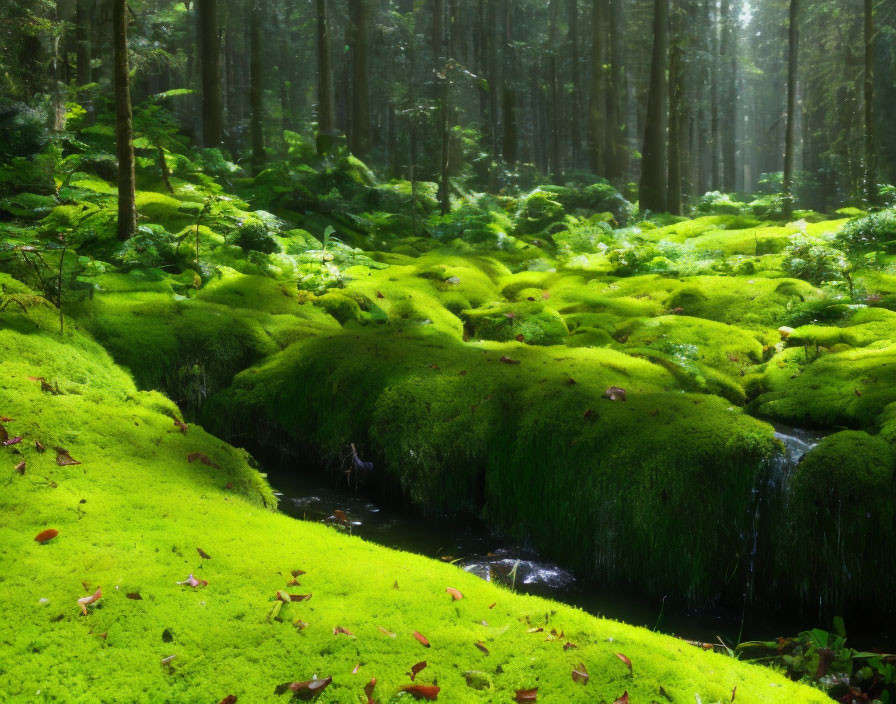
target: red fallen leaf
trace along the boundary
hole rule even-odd
[[[377,682],[376,678],[372,678],[367,684],[364,688],[364,692],[368,700],[368,704],[372,704],[373,700],[372,698],[375,687]]]
[[[360,663],[357,663],[353,669],[351,674],[357,674],[360,667]]]
[[[567,641],[564,645],[563,648],[564,651],[567,651],[571,649],[575,649],[579,647],[575,644]]]
[[[427,638],[417,631],[413,631],[413,637],[420,642],[423,646],[428,648],[431,647],[430,643]]]
[[[14,467],[14,471],[15,471],[21,475],[24,475],[26,471],[26,462],[27,461],[23,460]]]
[[[65,466],[80,465],[80,462],[72,458],[68,451],[65,448],[57,447],[53,449],[57,451],[56,464],[59,466]]]
[[[188,453],[187,458],[188,462],[192,464],[194,462],[198,460],[204,465],[217,468],[220,468],[219,465],[212,461],[205,453],[199,452],[191,452],[193,453]]]
[[[577,668],[573,668],[571,675],[574,682],[582,682],[583,684],[587,684],[590,678],[590,676],[584,664],[580,663]]]
[[[96,603],[102,596],[102,592],[99,586],[96,591],[91,595],[78,599],[78,603],[82,611],[82,614],[87,615],[87,606]]]
[[[290,594],[288,595],[291,602],[300,602],[309,600],[312,596],[312,594]]]
[[[237,700],[237,696],[233,695],[234,694],[229,694],[220,701],[219,704],[236,704]]]
[[[490,654],[489,650],[485,645],[485,644],[480,641],[477,641],[477,642],[473,644],[482,652],[487,656]]]
[[[189,426],[185,423],[174,416],[171,416],[174,422],[174,426],[178,428],[182,434],[186,434],[187,430]]]
[[[18,444],[22,442],[22,436],[13,437],[9,437],[8,433],[3,426],[0,426],[0,446],[12,446]]]
[[[46,380],[42,378],[38,378],[41,384],[41,391],[47,393],[54,395],[59,395],[58,383],[55,383],[55,385],[50,385]]]
[[[293,625],[300,630],[303,630],[308,627],[309,624],[300,619],[294,621]]]
[[[197,547],[196,549],[199,555],[202,559],[207,559],[205,560],[211,559],[209,555],[202,550],[201,548]]]
[[[382,299],[385,298],[383,294],[379,291],[377,291],[377,295],[376,293],[378,299]]]
[[[186,585],[191,587],[195,589],[196,588],[201,586],[204,587],[208,585],[207,580],[200,580],[196,579],[192,573],[191,573],[186,580],[176,582],[176,584],[181,585]]]
[[[39,543],[43,544],[53,539],[59,534],[58,530],[50,528],[52,529],[47,529],[41,532],[35,536],[34,540]]]
[[[815,680],[819,679],[827,673],[834,658],[834,653],[832,649],[828,648],[821,648],[818,650],[819,660],[815,676]]]
[[[524,342],[525,338],[525,336],[521,333],[519,334],[517,334],[515,339],[519,342]]]
[[[453,601],[455,601],[463,599],[463,594],[458,590],[454,588],[450,587],[445,589],[445,591],[452,596]]]
[[[46,452],[46,448],[40,441],[36,440],[35,443],[35,449],[40,453]]]
[[[344,635],[351,636],[355,635],[351,631],[340,626],[333,629],[333,634],[336,635],[342,634]]]
[[[632,670],[632,664],[629,658],[625,655],[621,653],[616,653],[616,655],[628,668],[631,674]]]
[[[0,416],[0,423],[14,422],[14,419],[9,417],[4,416]]]
[[[333,515],[338,522],[346,526],[349,522],[347,516],[343,510],[335,510]]]
[[[613,401],[626,401],[626,391],[620,387],[612,386],[606,389],[603,395],[604,398]]]
[[[515,695],[515,702],[533,702],[537,700],[537,696],[538,688],[531,689],[526,689],[516,690]]]
[[[496,605],[496,602],[495,602],[488,606],[489,609],[493,609]]]
[[[625,691],[621,697],[614,701],[614,704],[629,704],[629,696],[627,691]]]
[[[275,694],[281,695],[287,691],[291,691],[295,693],[306,692],[313,696],[323,691],[332,681],[332,677],[312,680],[307,681],[287,683],[279,686],[275,689]]]
[[[126,598],[130,599],[131,600],[142,600],[142,597],[139,592],[132,592],[126,594]]]
[[[295,569],[297,570],[292,570],[290,574],[295,578],[296,578],[305,574],[306,574],[306,571],[299,569]]]
[[[520,360],[514,360],[506,356],[502,356],[500,359],[501,362],[506,364],[515,365],[520,364]]]
[[[414,681],[417,674],[428,666],[426,661],[421,661],[412,666],[411,671],[409,674],[410,680]]]
[[[433,685],[408,685],[401,688],[401,691],[407,692],[413,696],[416,699],[437,700],[440,691],[440,687]]]

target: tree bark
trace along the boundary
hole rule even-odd
[[[876,44],[875,39],[874,8],[872,0],[864,0],[864,136],[865,170],[864,178],[865,198],[869,205],[876,205],[878,201],[874,119],[874,95],[875,57]]]
[[[559,9],[559,0],[550,0],[549,5],[548,64],[547,71],[550,90],[549,129],[549,173],[555,182],[559,182],[562,172],[561,155],[560,113],[559,74],[557,56],[559,50],[557,30],[557,24]]]
[[[654,38],[647,109],[642,156],[642,170],[639,190],[640,206],[642,211],[647,210],[661,212],[666,210],[667,184],[666,145],[668,90],[668,83],[666,74],[668,49],[668,8],[669,0],[654,0]]]
[[[516,64],[515,51],[512,46],[513,36],[513,23],[512,0],[505,0],[505,38],[504,43],[506,59],[506,76],[502,88],[502,105],[503,121],[502,152],[505,163],[511,167],[515,167],[518,159],[517,119],[517,93],[514,83]]]
[[[117,238],[123,241],[133,236],[136,230],[135,173],[132,125],[132,112],[130,94],[127,31],[128,17],[127,0],[113,0],[113,38],[116,123],[116,149],[118,160],[118,205]]]
[[[617,182],[622,179],[628,170],[628,149],[624,142],[625,134],[621,118],[625,111],[626,82],[624,73],[622,40],[624,31],[623,0],[610,0],[609,12],[610,18],[610,86],[607,94],[606,129],[609,135],[607,142],[610,146],[606,155],[606,177]]]
[[[792,214],[793,206],[793,174],[795,143],[797,72],[798,68],[799,34],[798,26],[799,12],[799,0],[790,0],[789,15],[788,70],[784,168],[782,190],[784,215],[788,217]]]
[[[570,46],[571,74],[572,91],[570,97],[570,113],[567,120],[569,127],[569,140],[571,156],[571,168],[578,168],[580,164],[580,158],[579,154],[581,146],[580,125],[581,70],[580,65],[578,25],[579,21],[578,0],[567,0],[568,34],[568,41]]]
[[[250,134],[252,153],[251,162],[253,175],[257,175],[263,169],[264,159],[264,136],[262,119],[263,113],[263,73],[261,51],[261,22],[259,0],[248,0],[247,12],[249,16],[250,71]]]
[[[720,130],[722,170],[721,188],[726,192],[733,192],[736,188],[736,108],[737,94],[735,87],[737,68],[737,57],[734,44],[733,21],[731,9],[731,0],[722,0],[720,20],[721,24],[720,55],[720,100],[719,111],[721,122]]]
[[[207,148],[217,148],[221,146],[223,134],[223,99],[222,94],[220,44],[217,0],[197,0],[197,17],[200,52],[202,97],[203,145]]]
[[[352,137],[350,147],[353,154],[360,158],[366,158],[370,149],[371,129],[369,90],[369,13],[368,0],[349,0],[350,30],[352,58]]]
[[[683,110],[685,86],[684,79],[683,50],[680,22],[674,22],[675,34],[670,54],[669,65],[670,98],[669,107],[668,162],[668,179],[666,208],[670,214],[680,215],[682,211],[682,165],[681,160],[682,148]]]
[[[608,0],[592,0],[591,72],[591,79],[588,122],[589,128],[589,148],[590,164],[592,171],[599,174],[604,172],[605,162],[602,148],[604,140],[603,135],[604,125],[601,106],[605,99],[603,80],[603,44],[606,33],[603,21],[602,5]]]
[[[327,8],[327,0],[316,0],[317,51],[318,71],[318,136],[317,145],[318,153],[322,155],[330,152],[337,133],[335,122],[335,107],[334,84],[331,49],[331,39]]]

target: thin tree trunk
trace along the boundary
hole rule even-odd
[[[720,132],[722,168],[722,189],[727,192],[736,190],[736,108],[737,94],[734,88],[737,70],[737,57],[734,44],[733,21],[731,9],[731,0],[722,0],[721,17],[720,62],[721,66],[720,85],[720,103],[719,110],[721,121]]]
[[[252,151],[251,163],[253,176],[260,173],[264,163],[264,136],[262,119],[263,115],[263,73],[261,51],[261,9],[259,5],[259,0],[249,0],[247,10],[249,17],[250,63],[250,135]]]
[[[666,211],[667,183],[666,142],[668,99],[668,84],[666,75],[668,48],[668,0],[654,0],[654,38],[649,90],[642,155],[642,170],[639,191],[641,211],[650,210],[656,212]]]
[[[117,236],[119,240],[126,240],[133,236],[136,230],[135,173],[132,125],[132,112],[130,95],[127,32],[128,17],[127,0],[113,0],[113,30],[114,76],[116,119],[116,151],[118,159],[118,207]]]
[[[869,205],[875,205],[878,201],[874,119],[874,88],[875,66],[875,35],[874,12],[872,0],[864,0],[864,136],[865,170],[864,178],[865,198]]]
[[[550,90],[549,129],[550,146],[549,167],[549,175],[553,176],[556,183],[561,179],[562,167],[560,154],[561,149],[560,121],[559,117],[560,111],[559,78],[557,55],[559,49],[557,35],[557,22],[559,10],[559,0],[550,0],[549,5],[548,62],[548,77]]]
[[[334,85],[331,50],[331,39],[327,8],[327,0],[316,0],[317,48],[318,70],[318,138],[317,145],[318,153],[322,155],[330,152],[337,133],[335,123],[335,106]]]
[[[796,126],[796,102],[799,38],[798,24],[799,14],[799,0],[790,0],[789,15],[789,36],[786,123],[783,186],[782,190],[784,214],[788,217],[792,214],[793,206],[793,174]]]
[[[505,0],[505,36],[504,45],[507,58],[505,77],[502,88],[502,103],[503,123],[502,152],[505,163],[512,167],[516,166],[518,158],[517,119],[518,101],[517,92],[514,83],[516,68],[516,60],[515,51],[512,45],[513,39],[513,25],[512,0]]]
[[[623,54],[622,39],[624,32],[623,0],[610,0],[610,39],[609,43],[610,55],[610,77],[611,85],[607,93],[607,101],[606,128],[610,135],[609,142],[613,147],[607,151],[606,176],[612,180],[619,182],[628,171],[628,151],[625,141],[625,131],[621,117],[625,111],[627,89],[623,63]]]
[[[221,80],[221,68],[220,45],[217,0],[197,0],[197,13],[198,33],[200,40],[200,50],[202,101],[203,145],[207,148],[216,148],[221,146],[223,134],[223,102]]]
[[[571,71],[571,80],[572,88],[570,98],[570,112],[566,121],[569,125],[569,141],[571,157],[570,166],[575,169],[581,165],[579,155],[581,144],[580,127],[579,123],[580,119],[581,71],[580,63],[578,25],[579,21],[578,12],[578,0],[567,0],[568,32],[568,39],[570,47]]]
[[[675,22],[675,35],[670,54],[669,65],[670,98],[669,109],[668,162],[667,211],[672,214],[680,215],[682,211],[682,168],[681,157],[684,93],[685,89],[684,80],[683,52],[681,30],[681,22]]]
[[[368,31],[369,17],[368,0],[349,0],[349,9],[351,29],[352,73],[352,131],[351,150],[354,155],[360,158],[366,158],[369,152],[371,135],[370,126],[369,71],[368,63],[369,51]]]
[[[589,151],[591,170],[598,174],[603,172],[605,165],[602,152],[604,123],[602,117],[601,105],[604,100],[602,59],[603,55],[602,47],[606,33],[603,24],[602,6],[607,0],[592,0],[591,72],[591,77],[588,124],[589,128]]]

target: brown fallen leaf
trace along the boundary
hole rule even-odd
[[[236,695],[229,694],[220,701],[219,704],[235,704],[238,700]]]
[[[515,702],[533,702],[537,700],[537,696],[538,688],[533,688],[531,689],[521,689],[515,691]]]
[[[309,600],[312,596],[312,594],[290,594],[288,595],[291,602],[301,602]]]
[[[9,417],[4,416],[0,416],[0,423],[3,423],[14,422],[14,419]]]
[[[520,364],[520,360],[515,360],[510,358],[505,355],[500,358],[500,362],[507,364],[513,365],[517,365]]]
[[[96,591],[91,595],[78,599],[78,603],[81,609],[83,615],[88,615],[87,606],[96,603],[102,596],[101,588],[98,587]]]
[[[338,626],[333,629],[333,635],[341,635],[339,634],[350,636],[354,636],[354,634],[349,630],[340,626]]]
[[[524,342],[525,338],[526,337],[522,334],[517,334],[516,336],[516,340],[519,342]]]
[[[72,458],[68,451],[66,449],[59,447],[54,448],[57,452],[56,463],[59,466],[65,466],[80,465],[80,462]]]
[[[579,647],[575,644],[571,642],[568,641],[564,644],[563,649],[565,651],[567,651],[571,649],[575,649]]]
[[[616,653],[617,658],[618,658],[628,667],[630,674],[632,671],[632,664],[629,658],[625,655],[621,653]]]
[[[43,544],[55,538],[59,534],[58,530],[50,528],[40,532],[35,536],[34,540],[39,543]]]
[[[477,641],[477,642],[473,644],[482,652],[483,652],[487,657],[490,653],[489,649],[485,646],[485,644],[480,641]]]
[[[577,667],[573,669],[571,675],[574,682],[582,682],[583,684],[587,684],[590,678],[590,676],[584,664],[580,663]]]
[[[26,460],[23,460],[14,467],[14,471],[20,474],[20,475],[24,475],[26,471]]]
[[[381,626],[377,626],[377,627],[380,632],[388,637],[395,638],[396,634],[388,630]]]
[[[176,584],[189,586],[195,589],[196,588],[201,586],[204,587],[208,585],[207,580],[200,580],[196,579],[192,573],[191,573],[186,580],[176,582]]]
[[[490,610],[492,609],[496,606],[496,602],[494,602],[488,607]]]
[[[199,452],[193,452],[187,454],[188,463],[193,463],[197,460],[204,465],[216,468],[220,468],[219,465],[212,461],[205,453]]]
[[[734,702],[736,697],[737,687],[738,686],[735,686],[732,691],[731,696],[731,702]]]
[[[290,574],[295,578],[296,578],[305,574],[306,574],[306,571],[299,569],[294,569],[296,570],[292,570]]]
[[[293,622],[293,624],[298,630],[303,630],[308,627],[309,624],[300,619],[297,620]]]
[[[417,631],[414,631],[412,635],[417,640],[425,647],[430,648],[430,643],[427,638]]]
[[[614,701],[614,704],[629,704],[629,696],[626,690],[618,699]]]
[[[301,697],[303,692],[311,696],[318,694],[327,688],[332,681],[332,677],[328,677],[323,679],[316,679],[307,681],[287,683],[279,686],[275,689],[275,694],[281,695],[286,692],[291,691]]]
[[[344,511],[336,509],[333,515],[338,522],[346,526],[349,522],[348,518]]]
[[[160,664],[165,667],[169,667],[176,658],[176,654],[175,654],[165,657],[160,660]]]
[[[35,448],[37,452],[42,453],[46,451],[46,447],[39,441],[35,439]]]
[[[422,661],[417,663],[411,667],[411,672],[408,674],[411,680],[414,681],[417,674],[428,666],[426,661]]]
[[[379,291],[377,291],[377,297],[378,299],[382,299],[386,297]]]
[[[400,689],[410,694],[416,699],[437,700],[440,691],[440,687],[433,685],[406,685]]]
[[[527,629],[527,633],[539,633],[544,631],[544,627],[534,627]]]
[[[186,434],[187,430],[189,426],[185,423],[177,418],[176,416],[172,416],[173,422],[174,420],[174,425],[182,434]]]
[[[662,685],[660,685],[659,690],[659,694],[669,701],[669,702],[673,702],[674,701],[672,696],[668,693]]]
[[[209,555],[202,550],[202,549],[197,547],[196,550],[200,557],[207,560],[211,559]]]
[[[127,598],[131,600],[142,600],[142,595],[138,592],[131,592],[126,594],[126,598]]]
[[[623,388],[615,386],[610,386],[604,391],[603,398],[613,401],[626,401],[626,392]]]
[[[23,438],[20,436],[14,437],[8,437],[0,442],[0,446],[6,447],[16,445],[22,442]]]
[[[452,596],[453,601],[457,601],[463,599],[463,594],[458,590],[454,588],[450,587],[445,589],[445,591]]]

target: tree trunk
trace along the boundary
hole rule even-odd
[[[642,211],[647,210],[661,212],[666,210],[667,184],[666,145],[668,84],[666,75],[668,48],[668,0],[654,0],[654,38],[647,109],[642,155],[642,170],[639,189],[640,207]]]
[[[250,71],[250,133],[252,153],[251,162],[253,175],[257,175],[263,168],[264,160],[263,103],[263,72],[261,50],[261,10],[259,6],[259,0],[249,0],[247,10],[249,17]]]
[[[720,102],[719,111],[721,120],[720,135],[721,143],[722,177],[721,187],[726,192],[733,192],[736,188],[736,109],[737,95],[735,88],[737,57],[734,44],[734,36],[732,26],[731,0],[722,0],[721,11],[720,72]]]
[[[666,208],[670,214],[680,215],[682,211],[682,166],[681,162],[684,94],[685,89],[684,80],[683,49],[680,22],[675,22],[675,35],[670,54],[669,65],[670,98],[669,107],[668,162],[668,179]]]
[[[625,111],[626,85],[623,62],[623,49],[622,40],[624,32],[623,0],[610,0],[609,12],[610,18],[610,86],[607,94],[606,129],[609,135],[607,142],[610,146],[606,154],[606,175],[609,180],[620,181],[628,171],[628,151],[625,141],[625,133],[621,118]]]
[[[864,182],[866,202],[870,205],[876,205],[878,200],[874,120],[874,93],[875,55],[876,46],[875,37],[874,13],[872,0],[864,0],[864,139],[865,167]]]
[[[799,8],[799,0],[790,0],[789,17],[788,73],[787,84],[787,100],[784,166],[782,192],[784,213],[788,218],[792,214],[793,206],[793,174],[795,143],[797,75],[798,68],[799,34],[798,28]]]
[[[91,59],[90,23],[88,0],[77,0],[75,32],[76,42],[76,82],[79,87],[91,83],[92,75],[90,63]]]
[[[578,25],[579,21],[578,12],[578,0],[567,0],[568,32],[568,39],[570,47],[571,71],[571,82],[572,88],[570,98],[570,113],[567,119],[570,128],[569,139],[571,158],[571,167],[575,169],[580,166],[579,154],[581,145],[580,126],[580,113],[581,76],[579,48]]]
[[[207,148],[217,148],[221,146],[223,134],[223,102],[221,80],[220,40],[219,33],[217,0],[197,0],[197,16],[201,70],[203,138],[203,145]]]
[[[371,135],[370,127],[369,70],[368,66],[369,44],[368,36],[369,14],[368,0],[349,0],[350,29],[352,60],[352,138],[350,147],[353,154],[360,158],[366,158],[369,152]]]
[[[132,125],[132,112],[130,94],[127,34],[128,15],[127,0],[113,0],[113,38],[116,123],[116,151],[118,159],[118,205],[117,238],[123,241],[133,236],[136,230],[135,177],[135,170]]]
[[[604,123],[602,119],[602,112],[601,105],[604,100],[603,77],[603,43],[606,32],[603,23],[602,6],[607,0],[592,0],[591,72],[591,79],[588,124],[589,128],[589,148],[590,164],[592,171],[599,174],[604,172],[605,165],[602,152]]]
[[[331,50],[331,39],[327,9],[327,0],[316,0],[317,50],[318,72],[318,130],[317,149],[320,156],[329,153],[332,149],[337,132],[335,122],[335,107],[334,84]]]
[[[549,5],[548,60],[548,71],[547,69],[551,103],[549,113],[549,136],[550,140],[549,175],[553,177],[554,182],[559,182],[562,178],[560,122],[559,116],[560,112],[559,75],[557,56],[559,50],[557,32],[557,23],[559,8],[559,0],[550,0]]]
[[[504,43],[506,58],[506,69],[502,89],[502,106],[503,120],[502,153],[506,164],[513,168],[517,165],[518,155],[517,122],[518,97],[514,82],[516,75],[516,61],[515,50],[512,45],[513,39],[513,9],[512,0],[505,0],[505,36]]]
[[[492,160],[497,162],[500,156],[499,123],[499,106],[501,91],[500,87],[501,75],[497,49],[498,25],[498,0],[486,0],[486,25],[484,41],[484,50],[487,69],[490,143]]]

